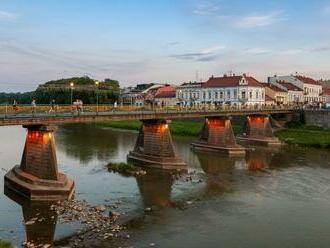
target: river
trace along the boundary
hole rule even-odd
[[[196,153],[191,150],[189,144],[196,139],[192,137],[172,137],[179,156],[187,162],[189,171],[200,179],[188,181],[174,178],[166,172],[152,171],[141,177],[126,177],[107,171],[106,163],[126,161],[126,156],[133,147],[137,136],[137,132],[132,132],[98,127],[92,124],[59,126],[55,134],[59,168],[76,182],[76,199],[85,200],[94,205],[120,202],[118,211],[129,220],[127,233],[131,236],[121,243],[121,247],[149,247],[153,244],[157,247],[317,247],[329,247],[330,241],[329,231],[330,227],[330,151],[288,146],[275,150],[263,148],[249,150],[245,158],[235,159],[216,155]],[[39,213],[50,220],[34,229],[29,228],[25,229],[24,220],[34,213],[38,207],[24,204],[19,204],[5,195],[1,185],[0,198],[0,238],[8,240],[19,247],[28,235],[39,236],[45,240],[60,239],[78,231],[80,227],[77,223],[66,223],[48,218],[50,213],[38,209]],[[22,127],[0,127],[0,184],[3,185],[3,178],[6,172],[20,162],[26,133]],[[113,247],[113,243],[104,241],[102,247]],[[144,212],[146,207],[153,207],[153,212]]]

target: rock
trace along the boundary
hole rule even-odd
[[[117,212],[109,211],[109,216],[112,217],[116,217],[120,216],[120,213]]]
[[[28,221],[24,224],[28,225],[31,225],[35,223],[35,221],[33,220],[29,220],[31,221]]]
[[[99,205],[95,206],[95,209],[100,212],[104,212],[106,209],[107,208],[103,205]]]
[[[149,207],[148,207],[143,210],[146,212],[151,212],[153,210]]]
[[[186,201],[186,204],[190,205],[194,202],[191,201]]]
[[[155,246],[155,243],[151,243],[149,244],[151,247]]]

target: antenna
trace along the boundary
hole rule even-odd
[[[199,78],[199,73],[197,69],[196,72],[196,76],[195,74],[196,78],[196,82],[198,82]]]

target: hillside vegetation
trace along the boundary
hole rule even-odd
[[[96,87],[95,80],[88,77],[74,77],[65,79],[53,80],[40,85],[38,87],[35,91],[22,93],[0,93],[0,104],[12,104],[15,99],[20,104],[30,104],[34,98],[38,104],[49,104],[53,98],[57,104],[70,104],[71,100],[71,89],[73,99],[80,99],[87,104],[96,104],[97,93],[98,95],[99,104],[103,104],[112,103],[118,100],[119,92],[119,82],[111,79],[106,79],[97,85]],[[70,86],[71,82],[74,85],[72,90]]]

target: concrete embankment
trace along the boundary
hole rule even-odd
[[[316,126],[326,128],[330,128],[330,110],[320,109],[316,109],[318,110],[305,110],[304,112],[305,120],[305,124],[308,126]]]

